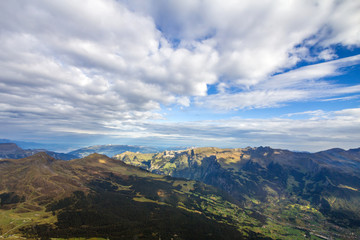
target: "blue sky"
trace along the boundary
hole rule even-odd
[[[169,1],[165,0],[74,0],[70,1],[18,0],[19,1],[0,1],[0,138],[46,143],[59,143],[67,145],[121,144],[144,145],[243,147],[269,146],[294,150],[315,151],[338,147],[346,149],[360,147],[360,2],[356,0],[296,1],[278,0],[274,1],[196,0]]]

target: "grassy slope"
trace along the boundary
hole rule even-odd
[[[0,160],[0,193],[2,197],[0,215],[2,237],[12,237],[24,235],[28,238],[34,238],[40,236],[44,238],[53,237],[110,237],[114,239],[126,239],[134,237],[141,239],[158,239],[161,235],[163,239],[222,239],[261,238],[255,232],[249,231],[247,226],[254,225],[261,227],[262,224],[258,217],[252,217],[236,205],[231,203],[231,199],[216,189],[194,181],[180,180],[154,174],[106,157],[101,155],[95,154],[83,159],[78,159],[67,162],[54,160],[43,154],[39,154],[29,158],[18,160]],[[195,235],[194,231],[194,225],[198,227]]]

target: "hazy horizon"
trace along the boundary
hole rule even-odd
[[[303,152],[314,153],[329,150],[333,148],[318,149],[313,151],[302,150],[300,149],[277,148],[270,145],[249,146],[234,146],[196,145],[183,145],[161,144],[153,144],[149,143],[139,144],[120,144],[104,143],[106,144],[98,143],[91,144],[77,143],[68,144],[64,143],[57,143],[35,142],[28,142],[20,140],[0,139],[0,143],[14,143],[18,146],[24,149],[42,149],[56,152],[61,153],[69,153],[73,151],[90,147],[102,146],[124,146],[156,148],[158,151],[173,150],[179,150],[193,148],[214,147],[226,149],[244,149],[250,147],[250,148],[267,147],[274,149],[288,150],[294,152]],[[352,149],[356,149],[360,148],[360,146],[353,148],[348,148],[342,149],[346,151]]]

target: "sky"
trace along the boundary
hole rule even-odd
[[[58,143],[69,145],[121,144],[159,146],[210,146],[238,148],[264,146],[301,151],[318,151],[337,147],[347,149],[360,147],[360,1],[356,0],[241,0],[69,0],[2,0],[0,4],[0,138],[45,143]]]

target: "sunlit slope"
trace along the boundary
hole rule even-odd
[[[316,225],[320,231],[335,237],[340,236],[350,235],[360,227],[360,149],[354,149],[346,151],[341,149],[334,149],[316,153],[294,152],[266,147],[237,149],[223,149],[211,147],[213,148],[197,148],[180,151],[169,151],[151,154],[143,154],[126,152],[115,156],[115,158],[143,168],[155,173],[197,180],[221,188],[235,198],[240,205],[261,211],[273,219],[277,218],[282,222],[309,229],[314,229]]]
[[[93,154],[85,158],[68,161],[55,160],[44,153],[40,153],[27,158],[14,160],[0,160],[0,206],[0,225],[1,237],[8,238],[21,237],[36,238],[100,237],[114,239],[229,239],[260,239],[264,237],[259,229],[263,226],[263,216],[237,206],[228,195],[219,190],[198,182],[158,175],[149,172],[99,154]]]

